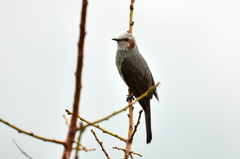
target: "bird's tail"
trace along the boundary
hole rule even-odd
[[[145,116],[146,130],[147,140],[147,144],[151,142],[152,138],[151,123],[151,116],[150,105],[150,101],[148,101],[147,106],[145,112]]]

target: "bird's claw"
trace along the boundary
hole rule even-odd
[[[128,102],[128,100],[134,100],[135,99],[133,93],[129,94],[131,95],[127,95],[126,101]]]

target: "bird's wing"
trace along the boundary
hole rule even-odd
[[[136,57],[139,57],[136,59],[143,62],[141,63],[145,63],[147,67],[145,67],[144,72],[145,73],[148,78],[149,76],[148,81],[148,86],[150,87],[155,85],[155,82],[150,69],[149,68],[147,63],[142,55],[140,54],[141,55]],[[158,94],[156,88],[153,90],[153,93],[157,100],[159,101]],[[152,94],[151,97],[152,99]]]
[[[147,78],[144,73],[139,72],[131,63],[130,61],[126,60],[125,59],[122,63],[121,71],[124,79],[130,90],[133,93],[135,97],[139,97],[140,96],[149,89],[148,82]],[[149,100],[151,98],[153,93],[150,93],[150,95],[148,97]],[[146,104],[142,103],[142,105],[140,100],[140,103],[142,106]]]
[[[153,91],[153,93],[157,100],[159,101],[158,92],[157,94],[157,90],[156,87]],[[149,70],[151,74],[152,82],[154,86],[155,84],[155,83],[154,79],[150,70]]]

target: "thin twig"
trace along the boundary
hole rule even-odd
[[[82,147],[85,147],[83,145],[76,141],[73,142]]]
[[[30,159],[34,159],[28,155],[27,154],[27,153],[23,151],[13,138],[12,139],[13,141],[18,148],[24,155]]]
[[[38,135],[36,135],[32,132],[29,132],[19,128],[0,118],[0,122],[2,122],[14,129],[18,131],[20,133],[22,133],[33,137],[44,141],[56,143],[60,144],[64,144],[64,141],[57,140],[43,137]]]
[[[131,0],[130,9],[130,13],[129,26],[129,31],[128,32],[132,34],[133,26],[134,22],[133,21],[133,16],[134,4],[135,0]]]
[[[82,0],[82,10],[81,15],[80,32],[78,46],[78,47],[77,66],[75,75],[76,77],[75,93],[74,98],[73,110],[73,114],[71,118],[71,121],[67,137],[65,142],[63,155],[62,158],[63,159],[68,159],[70,156],[72,149],[72,144],[74,140],[77,129],[77,119],[79,112],[79,104],[81,91],[82,83],[81,79],[82,75],[83,58],[84,54],[83,52],[85,35],[86,35],[85,27],[86,21],[86,14],[88,1],[86,0]]]
[[[99,144],[102,149],[102,150],[108,159],[110,159],[109,155],[108,154],[103,146],[103,144],[98,138],[96,134],[92,128],[91,131],[95,137],[96,140]]]
[[[142,157],[142,155],[138,153],[131,151],[131,154],[134,154],[139,156]]]
[[[131,151],[129,152],[132,154],[134,154],[139,156],[142,157],[142,155],[138,153]],[[112,148],[114,149],[118,149],[119,150],[126,151],[126,149],[115,147]]]
[[[133,159],[134,159],[132,155],[132,153],[130,153],[130,157]]]
[[[87,123],[87,125],[83,125],[84,128],[86,128],[86,127],[91,125],[101,130],[105,133],[107,133],[118,138],[123,141],[126,141],[126,139],[119,136],[110,132],[109,132],[106,130],[102,128],[98,125],[96,125],[94,124],[102,121],[103,121],[127,109],[130,105],[128,103],[128,105],[118,111],[114,112],[116,113],[111,114],[108,116],[99,120],[95,121],[95,123],[93,122],[90,122],[83,118],[79,116],[77,117],[81,120]],[[151,87],[144,93],[142,95],[132,102],[132,105],[144,98],[148,96],[148,94],[152,92],[160,83],[158,81],[158,83]],[[72,111],[71,113],[68,109],[64,110],[69,114],[67,115],[72,115]]]
[[[114,134],[102,128],[98,125],[96,125],[92,122],[90,122],[83,118],[79,116],[78,117],[79,119],[87,123],[87,125],[83,125],[82,127],[83,129],[86,128],[86,127],[91,125],[101,130],[105,133],[107,133],[112,136],[119,138],[121,140],[126,142],[126,139],[121,137],[116,134]],[[148,94],[152,92],[160,83],[158,81],[158,83],[151,87],[143,94],[135,100],[132,103],[132,105],[144,98],[148,96]],[[97,123],[103,121],[127,109],[130,105],[128,103],[128,105],[116,112],[106,117],[96,121],[94,122]],[[70,111],[66,109],[66,112],[70,115],[72,115],[72,111],[71,113]]]
[[[125,138],[121,137],[118,135],[110,132],[104,129],[98,125],[93,124],[85,119],[79,116],[78,117],[79,119],[87,123],[88,124],[93,126],[103,131],[103,133],[106,133],[119,139],[125,142],[127,140]],[[70,112],[70,111],[66,109],[66,111],[68,114],[72,114],[72,112]]]
[[[80,132],[79,130],[78,142],[75,143],[77,143],[77,147],[75,148],[77,148],[75,154],[75,158],[78,158],[78,151],[80,147],[81,146],[82,146],[80,143],[83,131],[86,129],[82,128],[83,124],[84,123],[80,122],[80,127],[79,128]]]
[[[78,150],[91,151],[97,150],[94,148],[90,148],[88,149],[84,147],[80,147],[79,149],[78,147]],[[71,148],[77,150],[77,147],[76,147]]]
[[[142,108],[139,112],[139,115],[138,120],[135,126],[134,127],[133,133],[132,134],[130,140],[133,140],[133,136],[134,136],[137,130],[137,128],[140,123],[140,121],[141,115],[143,111]]]
[[[126,141],[126,148],[124,156],[124,159],[128,159],[130,154],[132,144],[132,140],[130,140],[133,132],[133,111],[134,107],[132,105],[132,100],[130,97],[128,101],[130,106],[129,107],[129,115],[128,113],[129,121],[129,126],[128,137]],[[128,91],[129,93],[129,97],[131,94],[130,89]]]
[[[70,124],[65,114],[63,114],[63,116],[67,125],[70,126]]]
[[[130,154],[132,142],[131,138],[133,131],[133,112],[132,101],[133,100],[129,99],[129,115],[128,113],[129,121],[129,126],[128,139],[126,141],[126,149],[124,157],[124,159],[128,159]],[[131,0],[130,9],[130,13],[129,26],[129,30],[128,32],[132,34],[133,27],[134,21],[133,23],[133,18],[134,2],[136,0]],[[129,96],[131,93],[129,89],[129,91]]]
[[[94,149],[95,151],[95,148],[92,148],[88,149],[84,146],[78,142],[76,141],[73,142],[76,143],[79,147],[75,147],[72,149],[79,150],[87,150],[85,151],[89,150],[93,150]],[[80,147],[80,146],[81,146],[82,147]]]
[[[123,108],[117,111],[116,111],[109,115],[103,118],[92,122],[94,124],[101,122],[105,120],[107,120],[111,117],[115,115],[120,113],[121,112],[126,110],[129,106],[128,104],[127,106],[126,106]],[[88,126],[87,124],[86,128]]]
[[[105,120],[108,120],[109,118],[114,116],[126,110],[130,105],[128,103],[128,105],[117,111],[116,111],[109,115],[105,117],[95,121],[91,122],[91,124],[95,124],[101,122]],[[143,94],[135,100],[132,102],[132,105],[136,103],[145,97],[147,97],[149,93],[151,93],[160,83],[158,82],[157,84],[151,87]],[[83,125],[84,129],[85,128],[89,126],[91,125],[89,124]]]
[[[113,147],[113,149],[122,150],[122,151],[126,151],[126,149],[115,147]]]

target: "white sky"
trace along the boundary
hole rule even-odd
[[[203,0],[199,1],[177,0],[148,1],[136,0],[134,14],[135,23],[133,33],[137,41],[138,47],[148,63],[156,82],[160,81],[161,85],[157,88],[159,93],[160,103],[153,99],[151,103],[153,140],[151,144],[146,144],[144,117],[142,119],[131,150],[142,154],[144,158],[181,159],[240,159],[240,153],[240,83],[240,17],[240,1],[234,0]],[[0,117],[21,128],[46,137],[65,140],[67,132],[67,127],[62,116],[66,112],[63,110],[72,108],[75,80],[74,75],[76,64],[77,43],[79,34],[79,19],[81,2],[76,0],[69,1],[57,0],[48,1],[22,0],[0,0]],[[81,115],[91,121],[101,118],[121,108],[127,104],[125,100],[127,92],[127,88],[119,75],[115,64],[116,42],[110,40],[128,30],[129,10],[129,0],[122,1],[110,0],[100,1],[90,0],[87,15],[87,28],[83,73],[83,85],[81,99]],[[0,123],[0,158],[15,158],[22,159],[26,158],[17,148],[12,141],[13,137],[22,149],[35,159],[50,158],[61,158],[63,150],[63,146],[44,142],[19,133],[4,124]],[[101,126],[124,137],[127,137],[128,121],[126,111],[101,124]],[[125,148],[125,144],[117,139],[111,137],[98,130],[94,129],[99,138],[112,158],[123,158],[123,152],[111,148],[115,146]],[[85,132],[81,143],[88,148],[94,147],[98,150],[92,152],[81,152],[81,158],[106,158],[98,144],[88,128]],[[137,104],[135,108],[135,122],[141,106]]]

